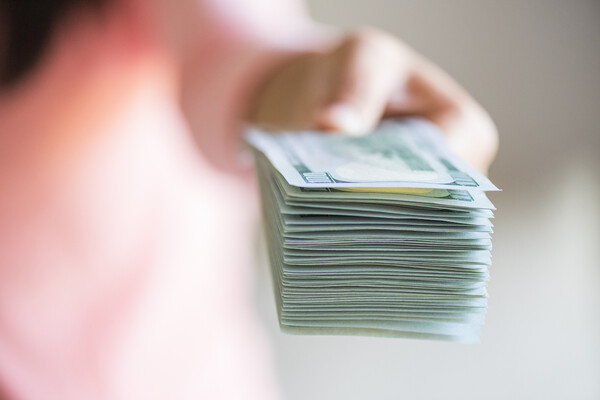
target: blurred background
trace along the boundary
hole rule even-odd
[[[501,140],[500,152],[489,176],[503,191],[490,196],[496,207],[492,276],[489,283],[490,303],[480,345],[466,345],[399,339],[283,335],[278,329],[268,267],[262,252],[256,303],[269,335],[282,392],[289,399],[600,399],[600,1],[501,0],[308,0],[311,13],[317,21],[347,29],[370,24],[395,34],[448,71],[489,110],[499,129]]]

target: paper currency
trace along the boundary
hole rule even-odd
[[[266,155],[275,168],[282,174],[290,185],[305,188],[405,188],[498,190],[495,186],[484,176],[449,152],[440,138],[440,133],[434,125],[421,119],[407,119],[400,124],[393,121],[385,121],[370,135],[352,138],[339,135],[326,135],[316,132],[281,133],[274,135],[252,129],[247,134],[248,141]]]
[[[482,191],[497,189],[489,180],[447,151],[443,138],[433,125],[421,120],[386,121],[372,134],[363,138],[352,138],[315,132],[285,133],[272,134],[253,129],[247,135],[248,141],[255,147],[265,226],[279,320],[282,330],[293,333],[378,335],[469,342],[478,342],[480,325],[484,320],[487,303],[486,283],[489,277],[493,206]]]

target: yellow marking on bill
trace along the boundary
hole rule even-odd
[[[435,189],[421,188],[405,188],[383,187],[368,188],[366,187],[356,187],[352,188],[336,188],[336,190],[344,191],[357,192],[377,192],[386,193],[409,194],[422,194],[429,193]]]

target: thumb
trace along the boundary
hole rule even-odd
[[[368,126],[371,121],[365,120],[364,116],[351,101],[338,101],[338,102],[324,106],[319,110],[319,114],[317,118],[317,124],[319,128],[343,132],[355,136],[362,135],[368,131]]]
[[[391,95],[401,82],[401,58],[395,42],[380,33],[361,32],[348,38],[331,54],[328,85],[325,101],[317,111],[316,122],[320,128],[340,131],[353,135],[360,135],[368,133],[376,126],[383,114]]]

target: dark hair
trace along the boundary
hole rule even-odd
[[[82,6],[98,6],[106,0],[0,0],[0,86],[6,86],[15,83],[31,70],[42,55],[57,25],[62,17],[73,9]]]

